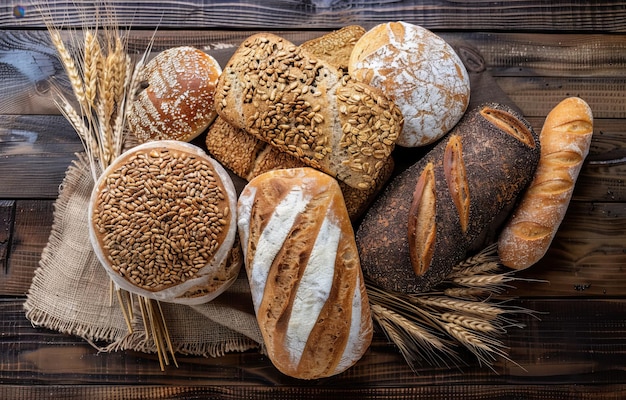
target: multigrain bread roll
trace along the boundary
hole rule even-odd
[[[207,149],[211,155],[223,165],[240,177],[248,181],[261,174],[275,169],[298,168],[307,166],[301,160],[262,141],[240,129],[233,127],[219,116],[209,129],[205,140]],[[344,198],[349,215],[352,221],[356,221],[365,211],[391,176],[394,169],[394,158],[389,157],[379,172],[375,186],[368,189],[360,189],[354,188],[340,181],[338,182]]]
[[[200,304],[211,300],[223,292],[235,281],[243,261],[240,247],[237,243],[236,226],[236,195],[233,183],[223,167],[199,148],[188,143],[171,141],[154,141],[139,145],[119,156],[103,173],[94,187],[89,208],[89,234],[96,255],[115,284],[122,289],[156,300],[186,304]]]
[[[372,339],[373,325],[352,227],[337,182],[329,176],[310,167],[270,171],[255,178],[245,187],[238,200],[238,228],[255,311],[269,357],[278,370],[290,376],[302,379],[322,378],[341,373],[358,361],[366,351]]]
[[[400,21],[379,24],[364,34],[355,45],[349,61],[349,74],[355,79],[379,88],[400,108],[404,117],[403,129],[397,141],[397,145],[407,147],[425,146],[434,142],[443,136],[460,120],[467,108],[470,96],[470,85],[469,76],[464,65],[452,47],[441,38],[423,27]]]
[[[180,46],[163,51],[147,63],[140,76],[144,88],[132,102],[128,116],[128,128],[140,143],[152,140],[178,140],[188,142],[195,138],[207,128],[217,115],[214,109],[214,95],[221,68],[217,61],[210,55],[198,49],[187,46]]]
[[[387,290],[409,293],[425,292],[445,278],[456,264],[496,239],[488,237],[503,221],[521,192],[531,179],[539,157],[539,139],[526,120],[507,106],[496,104],[485,104],[469,112],[449,134],[421,159],[394,178],[368,211],[357,231],[357,242],[364,274],[378,285]]]
[[[365,84],[353,81],[333,65],[282,38],[268,33],[253,35],[242,43],[225,67],[219,81],[216,93],[216,109],[219,115],[232,125],[300,159],[307,165],[322,171],[355,188],[366,189],[375,186],[377,175],[390,156],[402,127],[402,113],[380,90]]]
[[[564,217],[572,195],[575,183],[589,150],[593,132],[593,118],[591,109],[585,101],[579,98],[571,97],[564,100],[554,107],[547,116],[540,134],[541,152],[539,163],[532,181],[521,198],[521,202],[514,210],[509,221],[505,225],[498,239],[498,254],[504,265],[517,270],[528,268],[540,260],[546,253]]]

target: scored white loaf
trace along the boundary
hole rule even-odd
[[[256,315],[270,359],[279,370],[287,375],[302,379],[322,378],[343,372],[361,358],[371,343],[373,325],[352,227],[339,186],[332,177],[308,167],[269,171],[251,180],[240,196],[238,204],[238,227]]]

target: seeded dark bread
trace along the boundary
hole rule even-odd
[[[320,170],[355,188],[366,189],[375,186],[377,176],[393,150],[403,123],[401,111],[381,91],[363,83],[354,82],[333,65],[280,37],[267,33],[252,35],[242,43],[224,68],[218,83],[215,100],[217,113],[232,125],[300,159],[307,165]]]
[[[184,142],[168,140],[150,142],[137,146],[118,157],[103,173],[94,187],[89,208],[89,220],[90,238],[96,255],[116,285],[130,292],[161,301],[189,304],[204,303],[216,297],[232,284],[238,274],[243,259],[234,250],[236,235],[236,193],[231,178],[221,165],[196,146]]]
[[[366,351],[372,339],[373,324],[351,223],[337,181],[321,171],[306,167],[270,171],[255,178],[243,189],[238,201],[238,226],[255,312],[269,357],[278,370],[290,376],[302,379],[317,379],[341,373],[358,361]]]
[[[209,129],[205,140],[207,149],[211,155],[223,165],[240,177],[248,181],[265,172],[276,169],[306,167],[303,162],[290,154],[283,152],[240,129],[234,127],[219,116]],[[391,176],[394,168],[394,159],[390,156],[383,166],[377,177],[375,186],[368,189],[357,189],[339,181],[339,185],[343,194],[350,218],[355,221],[362,215]]]
[[[394,178],[366,214],[357,232],[357,242],[364,274],[378,285],[388,290],[409,293],[424,292],[445,278],[456,264],[495,240],[495,232],[509,214],[518,196],[531,179],[538,161],[540,148],[538,137],[525,119],[509,107],[498,104],[486,104],[469,111],[454,129],[420,160]]]

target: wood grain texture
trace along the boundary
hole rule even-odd
[[[216,359],[180,355],[179,366],[160,371],[156,355],[130,352],[101,353],[81,338],[34,327],[24,316],[23,303],[51,228],[54,202],[66,169],[83,146],[52,103],[51,88],[55,84],[65,88],[66,80],[39,13],[27,4],[23,18],[13,16],[14,2],[0,4],[0,383],[0,398],[26,400],[43,398],[92,399],[129,398],[137,399],[240,398],[277,399],[312,398],[545,399],[617,400],[626,397],[626,170],[626,2],[559,2],[527,1],[493,2],[435,1],[293,0],[218,2],[207,0],[155,2],[107,0],[122,27],[142,28],[129,31],[128,44],[134,58],[142,54],[159,24],[151,57],[161,50],[184,44],[204,49],[225,65],[238,43],[257,31],[272,31],[297,44],[349,23],[369,25],[400,19],[433,29],[448,41],[462,40],[479,50],[494,81],[523,111],[534,128],[539,131],[549,110],[566,96],[577,95],[588,101],[595,115],[592,148],[579,177],[568,212],[547,255],[535,266],[515,275],[529,281],[517,281],[504,295],[516,306],[535,311],[534,316],[522,313],[515,318],[526,326],[510,329],[504,338],[512,361],[497,360],[493,371],[478,364],[470,354],[461,353],[466,364],[456,369],[423,364],[415,375],[380,331],[376,333],[373,345],[357,366],[336,377],[307,383],[283,376],[258,352],[233,353]],[[43,0],[39,4],[50,4],[52,15],[68,27],[93,23],[94,3],[81,0],[68,3]]]
[[[368,25],[400,19],[432,29],[479,30],[560,31],[588,31],[621,32],[626,30],[624,2],[599,1],[565,2],[548,3],[536,0],[508,2],[470,2],[431,0],[418,2],[395,0],[376,2],[361,0],[278,0],[267,2],[258,0],[232,1],[220,1],[198,0],[193,1],[133,2],[110,0],[105,3],[119,25],[148,28],[153,26],[184,28],[246,28],[255,27],[266,29],[334,28],[352,23]],[[99,2],[76,1],[72,3],[39,1],[37,6],[24,6],[23,13],[14,14],[14,4],[10,3],[0,6],[0,27],[12,28],[44,27],[42,12],[67,26],[93,25],[102,14],[98,9]]]

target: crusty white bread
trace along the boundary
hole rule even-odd
[[[302,379],[313,379],[335,375],[347,369],[362,357],[371,343],[373,324],[351,223],[338,185],[335,179],[319,171],[306,167],[270,171],[251,180],[241,193],[238,203],[238,230],[244,254],[244,264],[248,275],[255,312],[270,359],[277,368],[287,375]]]
[[[217,86],[215,104],[217,113],[232,125],[298,158],[307,165],[322,171],[355,188],[366,189],[375,186],[377,175],[395,147],[395,142],[402,128],[402,114],[395,104],[388,99],[382,91],[363,83],[353,81],[332,64],[280,37],[267,33],[252,35],[242,43],[224,68]]]
[[[439,36],[420,26],[401,21],[379,24],[368,31],[357,41],[351,54],[348,69],[350,76],[357,80],[379,88],[400,108],[404,117],[403,129],[396,143],[400,146],[415,147],[427,145],[434,142],[443,136],[458,122],[465,112],[469,103],[470,93],[469,75],[461,60],[450,45]]]
[[[527,268],[538,262],[546,253],[564,217],[571,199],[575,183],[589,150],[593,132],[593,116],[589,105],[582,99],[575,97],[565,99],[553,108],[547,116],[540,134],[541,152],[539,163],[532,181],[522,197],[520,204],[516,207],[498,239],[498,252],[502,263],[510,268],[519,270]]]

